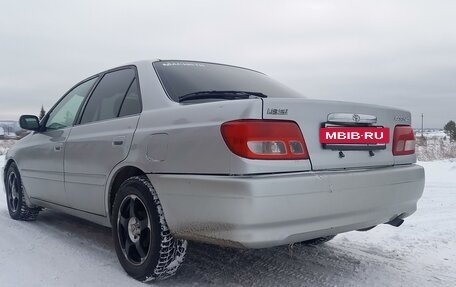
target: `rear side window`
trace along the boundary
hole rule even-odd
[[[128,91],[126,96],[123,101],[120,112],[119,113],[119,117],[138,114],[141,112],[141,103],[140,99],[139,92],[138,80],[136,78],[131,85]]]
[[[123,102],[131,85],[135,79],[135,70],[131,69],[123,69],[105,74],[91,95],[86,106],[80,124],[116,118],[119,114]]]

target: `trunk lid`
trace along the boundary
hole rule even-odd
[[[346,102],[302,99],[293,99],[265,98],[263,102],[263,119],[271,119],[290,120],[294,121],[299,125],[305,139],[313,170],[317,170],[376,167],[383,166],[390,166],[395,164],[395,158],[392,153],[392,142],[395,125],[410,125],[411,117],[409,112],[398,109],[374,105]],[[362,147],[358,146],[356,151],[351,147],[331,146],[326,146],[320,143],[319,135],[320,127],[329,126],[368,126],[389,127],[389,142],[383,147],[370,147],[366,145]],[[414,155],[407,158],[407,162],[402,159],[400,163],[412,163],[415,159]]]

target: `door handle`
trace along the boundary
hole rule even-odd
[[[54,147],[54,151],[59,152],[62,150],[63,146],[63,144],[61,143],[57,143],[59,144],[55,144]]]
[[[114,146],[118,146],[123,145],[124,142],[126,138],[125,136],[117,136],[113,138],[112,145]]]

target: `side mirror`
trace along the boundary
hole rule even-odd
[[[40,126],[38,117],[33,115],[22,115],[19,120],[19,124],[21,128],[27,130],[31,130],[36,131],[40,129]]]

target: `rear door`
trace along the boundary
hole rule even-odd
[[[65,178],[65,187],[69,203],[72,208],[100,215],[105,215],[105,190],[108,175],[115,166],[127,157],[134,132],[136,128],[141,110],[141,102],[137,77],[135,68],[124,68],[105,73],[86,102],[84,109],[78,124],[73,127],[66,143],[64,166]]]

